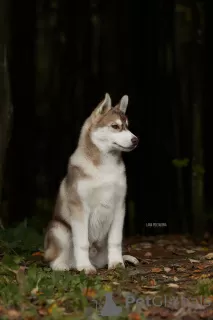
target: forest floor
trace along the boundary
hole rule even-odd
[[[137,257],[140,262],[138,266],[127,265],[125,270],[109,271],[105,269],[99,271],[97,275],[87,276],[83,273],[67,272],[52,272],[43,261],[42,254],[43,235],[22,223],[17,229],[0,230],[0,319],[100,319],[104,316],[108,316],[108,319],[127,319],[132,320],[147,319],[213,319],[213,243],[202,242],[195,245],[189,237],[176,235],[172,236],[140,237],[129,238],[124,241],[124,253]]]

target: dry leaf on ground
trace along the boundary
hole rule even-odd
[[[173,288],[179,288],[179,285],[174,283],[169,283],[168,285],[167,283],[168,287]]]
[[[206,259],[209,260],[213,259],[213,253],[209,253],[203,257]]]
[[[151,272],[156,273],[160,273],[158,272],[164,271],[160,268],[153,268],[152,267]]]
[[[199,263],[201,261],[193,259],[189,259],[190,262],[193,263]]]
[[[146,257],[152,257],[152,253],[151,252],[147,252],[143,255]]]
[[[187,254],[191,254],[196,252],[193,250],[186,250]]]
[[[156,282],[155,279],[151,279],[149,282],[150,285],[152,286],[156,286]]]

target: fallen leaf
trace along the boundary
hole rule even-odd
[[[193,259],[189,259],[190,262],[193,263],[199,263],[201,261]]]
[[[158,246],[164,246],[169,243],[169,241],[165,239],[158,239],[160,240],[156,240],[158,241],[156,242]]]
[[[213,275],[210,273],[208,274],[202,274],[200,278],[202,279],[209,278]]]
[[[40,292],[37,287],[36,287],[32,289],[31,294],[33,295],[37,295],[38,296],[43,294],[43,292]]]
[[[141,271],[138,269],[134,270],[130,270],[129,275],[130,276],[135,276],[141,274]]]
[[[7,311],[7,315],[9,319],[16,319],[20,318],[21,315],[19,311],[15,309],[11,309]]]
[[[178,280],[179,280],[175,275],[174,278],[173,278],[176,283]]]
[[[187,254],[191,254],[196,252],[193,250],[186,250]]]
[[[54,308],[58,306],[56,305],[58,304],[54,303],[48,308],[48,314],[52,314]]]
[[[210,250],[206,247],[196,247],[196,249],[195,247],[196,251],[206,251]]]
[[[41,276],[40,278],[39,276],[35,287],[31,290],[31,294],[34,295],[38,295],[36,296],[41,295],[43,294],[43,293],[39,291],[39,284],[41,280]]]
[[[199,275],[193,275],[189,278],[196,280],[201,279],[201,276]]]
[[[171,251],[175,251],[177,249],[173,246],[175,245],[168,245],[166,248],[166,250]]]
[[[208,304],[213,302],[213,296],[212,295],[208,297],[203,297],[202,303],[204,303]]]
[[[151,252],[147,252],[143,255],[146,257],[152,257],[152,253]]]
[[[152,286],[156,286],[156,282],[155,279],[151,279],[149,282],[150,285]]]
[[[169,311],[167,310],[162,310],[160,313],[161,318],[165,319],[166,318],[169,316]]]
[[[144,264],[150,264],[150,259],[143,259],[142,262]]]
[[[130,320],[140,320],[141,318],[140,314],[136,312],[133,312],[129,314],[128,317]]]
[[[164,267],[164,271],[168,273],[169,272],[171,271],[171,268],[167,267]]]
[[[133,249],[137,248],[137,244],[132,244],[134,245],[131,245],[132,250]]]
[[[149,294],[151,295],[155,295],[159,292],[155,291],[141,291],[142,294],[149,295]]]
[[[33,256],[43,256],[43,253],[41,252],[36,252],[31,255]]]
[[[48,311],[44,308],[40,308],[38,311],[39,315],[43,316],[47,316],[48,315]]]
[[[198,266],[197,264],[197,268],[201,270],[202,270],[208,267],[208,264],[199,264]]]
[[[156,273],[158,273],[162,271],[162,269],[160,268],[153,268],[152,267],[151,272]]]
[[[109,285],[104,285],[103,287],[104,291],[111,292],[112,290],[111,286]],[[95,290],[93,290],[95,293],[94,297],[96,294]]]
[[[179,285],[174,283],[169,283],[168,285],[167,283],[168,287],[173,288],[179,288]]]
[[[158,289],[159,287],[159,285],[155,285],[151,286],[153,285],[148,286],[144,286],[146,285],[142,286],[139,288],[145,289],[149,289],[153,290],[154,289]],[[151,279],[150,281],[152,281]]]
[[[203,319],[203,318],[206,319],[211,319],[213,315],[213,310],[209,309],[211,310],[202,311],[204,312],[200,313],[200,318]]]
[[[148,242],[143,242],[140,244],[142,248],[147,249],[151,248],[152,246],[152,244]]]
[[[177,271],[180,272],[185,272],[187,270],[185,269],[186,268],[181,267],[177,268]]]
[[[84,288],[83,291],[83,295],[89,298],[92,298],[96,296],[96,291],[94,289],[90,288]]]
[[[204,257],[204,258],[209,260],[213,259],[213,253],[209,253],[205,256]]]
[[[155,307],[153,308],[152,308],[146,311],[144,311],[144,316],[147,317],[154,316],[152,317],[160,315],[161,309],[160,307]]]
[[[64,312],[65,310],[65,309],[61,307],[57,307],[59,306],[55,303],[53,303],[48,309],[48,313],[51,315],[52,314],[54,310],[56,310],[60,312]]]

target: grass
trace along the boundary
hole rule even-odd
[[[99,271],[97,275],[86,276],[83,272],[79,273],[73,271],[65,272],[54,272],[44,263],[42,255],[43,247],[43,231],[35,227],[35,221],[29,222],[25,221],[18,226],[5,230],[0,229],[0,319],[72,319],[102,319],[100,312],[105,303],[105,296],[107,292],[113,292],[113,299],[117,306],[122,306],[122,312],[117,317],[106,317],[110,319],[126,319],[135,320],[146,319],[151,315],[153,319],[159,315],[166,319],[171,311],[166,310],[163,305],[159,314],[152,312],[153,306],[148,309],[146,304],[139,310],[136,301],[138,297],[145,301],[146,297],[165,296],[173,298],[181,295],[209,297],[213,302],[213,280],[212,265],[210,261],[192,264],[185,255],[174,258],[173,254],[168,258],[164,257],[167,251],[162,252],[162,258],[156,259],[157,254],[161,256],[160,251],[138,267],[129,266],[124,270],[109,271],[105,269]],[[139,245],[133,244],[131,254],[140,254],[144,258],[144,252]],[[130,301],[129,308],[125,308],[126,300]],[[153,246],[153,250],[157,249],[157,244]],[[164,271],[165,266],[171,270]],[[133,296],[128,300],[127,295]]]
[[[206,278],[208,279],[203,279],[199,280],[196,286],[195,290],[197,295],[201,295],[206,297],[211,296],[213,296],[213,279],[212,279]]]
[[[106,291],[113,290],[108,282],[121,280],[124,276],[121,271],[109,272],[104,280],[99,275],[93,276],[87,276],[83,273],[69,272],[53,272],[44,262],[42,257],[43,241],[43,234],[31,226],[25,221],[15,228],[4,230],[0,230],[0,319],[7,319],[15,318],[26,319],[39,319],[45,316],[45,319],[59,319],[62,317],[66,319],[88,319],[87,311],[92,312],[94,319],[99,319],[98,313],[96,309],[96,301],[91,301],[96,299],[98,302],[103,304]],[[88,307],[93,309],[88,311]]]

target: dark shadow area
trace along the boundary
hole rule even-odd
[[[123,155],[127,168],[128,187],[125,235],[169,233],[204,233],[206,223],[211,226],[213,182],[211,142],[211,92],[212,84],[211,75],[212,43],[211,34],[212,14],[210,1],[156,1],[148,2],[121,0],[104,2],[98,0],[66,1],[27,1],[17,2],[10,0],[5,7],[6,28],[1,27],[1,69],[4,57],[2,48],[7,47],[7,69],[10,81],[10,99],[12,107],[12,115],[8,124],[9,139],[2,141],[1,178],[1,214],[4,224],[10,226],[18,223],[24,219],[36,216],[44,227],[51,214],[60,182],[66,173],[68,159],[76,147],[81,127],[86,118],[108,91],[115,105],[124,94],[129,95],[128,116],[131,130],[140,137],[140,145],[133,153]],[[3,115],[5,97],[2,91],[1,100],[1,111]],[[147,227],[151,223],[162,224],[157,227]],[[4,125],[5,121],[2,116],[1,129],[5,132]]]

